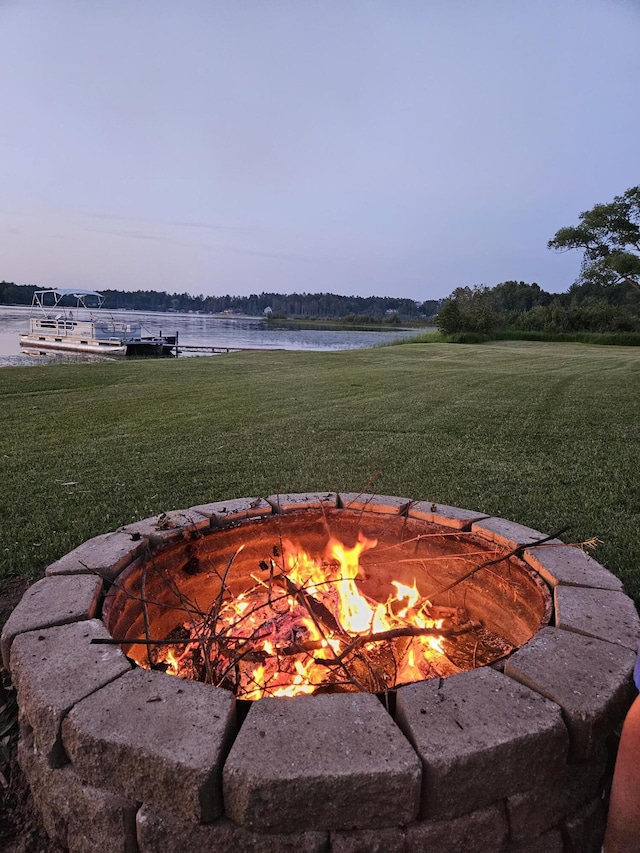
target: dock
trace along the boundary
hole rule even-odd
[[[238,347],[234,347],[214,345],[196,345],[180,344],[176,346],[176,354],[178,355],[183,352],[187,352],[217,354],[237,352],[265,352],[279,350],[283,348]]]

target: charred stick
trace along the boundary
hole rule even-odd
[[[447,629],[406,627],[401,627],[382,632],[359,636],[354,639],[347,648],[375,642],[380,642],[402,637],[441,636],[445,638],[462,634],[481,627],[480,622],[470,622],[456,628]],[[90,642],[94,644],[117,645],[187,645],[191,643],[198,643],[197,639],[133,639],[93,638]],[[274,655],[288,656],[326,648],[324,640],[311,640],[274,649]],[[254,637],[237,637],[227,636],[227,639],[242,640],[246,642],[252,641]]]
[[[186,594],[182,590],[172,575],[168,573],[166,567],[159,572],[160,578],[169,591],[178,598],[194,632],[197,632],[197,627],[204,614]],[[210,674],[210,663],[205,655],[203,662],[208,677]],[[202,638],[199,636],[192,636],[192,642],[197,643],[202,646]]]
[[[274,570],[274,564],[273,560],[269,560],[269,572],[268,595],[268,602],[269,606],[272,606],[272,594],[273,590]]]
[[[340,654],[335,656],[336,660],[342,661],[350,654],[368,643],[380,642],[401,637],[439,636],[450,637],[462,634],[481,627],[480,622],[470,622],[457,628],[447,629],[401,627],[382,632],[356,637]],[[333,661],[324,661],[318,660],[317,662],[329,666],[333,665]]]
[[[422,628],[410,626],[391,629],[385,631],[357,637],[352,643],[365,644],[371,642],[378,642],[404,637],[438,636],[449,637],[459,635],[481,627],[481,622],[470,622],[455,628],[446,629],[430,628]]]
[[[479,571],[488,567],[504,561],[514,556],[521,556],[523,551],[526,549],[537,547],[563,534],[569,528],[566,526],[555,533],[525,545],[519,545],[515,548],[497,558],[490,560],[484,562],[470,570],[454,581],[437,592],[438,595],[445,593],[474,575]]]
[[[262,626],[258,626],[248,637],[237,638],[243,640],[243,645],[232,650],[226,648],[225,650],[229,656],[234,656],[226,668],[218,678],[218,684],[222,682],[231,669],[235,669],[238,685],[239,681],[239,672],[238,663],[244,659],[252,660],[251,656],[257,653],[253,648],[254,644],[260,637],[259,633],[262,629]]]
[[[119,639],[109,638],[92,638],[89,644],[110,645],[145,645],[149,646],[156,645],[169,645],[173,646],[180,645],[185,645],[198,642],[192,638],[186,639],[136,639],[129,639],[123,638]]]
[[[132,639],[122,638],[118,639],[114,638],[91,638],[90,644],[113,645],[166,645],[173,646],[194,644],[199,646],[200,637],[196,637],[187,638],[141,639],[140,638]],[[250,641],[254,642],[256,638],[253,635],[249,637],[228,637],[226,639]],[[217,642],[222,642],[219,638]]]
[[[154,605],[159,607],[166,611],[174,611],[185,612],[185,607],[182,603],[180,606],[170,604],[165,601],[139,595],[134,593],[117,578],[111,581],[111,586],[117,588],[128,600],[139,602],[143,605]],[[106,579],[104,575],[97,570],[80,561],[80,563],[87,572],[101,578]],[[155,569],[153,562],[153,558],[151,558],[151,564],[150,568]],[[197,614],[202,616],[205,615],[196,609]],[[165,585],[168,585],[167,579],[163,579]]]
[[[141,590],[142,608],[144,624],[145,637],[148,638],[150,633],[150,627],[148,609],[146,597],[146,570],[147,566],[146,557],[142,567],[141,578]],[[146,648],[147,652],[147,661],[150,668],[153,663],[151,656],[151,647],[147,644]]]
[[[325,627],[344,637],[345,633],[328,609],[321,603],[298,587],[285,575],[281,574],[276,578],[284,580],[287,591],[305,607],[318,632],[326,643],[327,651],[331,653],[336,666],[342,669],[347,679],[361,692],[367,692],[366,688],[355,678],[342,661],[336,654],[328,642],[323,625],[324,619],[328,617],[327,622],[324,622]],[[335,624],[335,628],[330,627]]]
[[[447,629],[408,627],[400,627],[383,632],[355,637],[343,654],[362,645],[390,640],[402,637],[426,637],[431,636],[450,637],[459,635],[481,627],[480,622],[470,622],[456,628]],[[274,650],[280,655],[287,656],[321,649],[326,647],[323,640],[309,640]]]
[[[219,593],[208,612],[205,621],[208,622],[212,619],[215,626],[223,602],[224,594],[227,589],[227,578],[232,565],[237,556],[244,547],[242,544],[231,556],[227,563],[226,567],[220,580],[220,588]]]
[[[220,579],[220,589],[218,594],[211,606],[201,626],[203,632],[197,636],[200,643],[204,665],[207,673],[208,680],[213,683],[213,671],[211,665],[211,649],[215,642],[216,650],[219,646],[216,628],[225,593],[227,589],[227,577],[235,559],[242,549],[242,544],[231,556]],[[197,630],[195,624],[193,630]]]
[[[344,635],[344,631],[328,608],[320,601],[314,597],[307,594],[303,588],[298,586],[287,577],[285,573],[281,573],[273,579],[282,581],[288,594],[292,597],[297,599],[301,605],[313,615],[314,621],[318,620],[329,630],[338,635]]]

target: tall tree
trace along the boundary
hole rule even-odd
[[[560,251],[575,249],[584,249],[582,279],[597,281],[602,284],[611,284],[624,281],[640,289],[640,185],[631,188],[608,204],[597,204],[591,209],[580,214],[578,225],[561,228],[548,243],[548,248]]]

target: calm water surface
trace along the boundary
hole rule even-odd
[[[112,311],[113,319],[142,322],[144,334],[178,334],[180,345],[244,348],[327,351],[366,348],[401,339],[415,337],[422,330],[365,331],[306,329],[281,329],[271,328],[259,318],[235,317],[190,314],[123,311]],[[26,306],[0,306],[0,366],[39,364],[50,362],[88,360],[78,355],[28,356],[22,353],[19,344],[19,335],[28,332],[30,308]],[[196,355],[187,352],[183,355]]]

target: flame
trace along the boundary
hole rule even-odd
[[[341,683],[348,689],[358,682],[349,670],[357,648],[373,655],[380,646],[380,638],[368,642],[367,637],[395,631],[403,638],[392,650],[394,677],[391,686],[425,678],[435,657],[444,653],[442,636],[411,636],[413,629],[441,629],[444,621],[430,618],[431,603],[418,591],[416,580],[410,585],[394,580],[385,603],[373,601],[359,587],[365,578],[360,563],[361,555],[377,547],[377,541],[360,534],[356,543],[351,549],[334,537],[330,538],[322,557],[314,558],[290,541],[283,542],[283,557],[268,566],[270,579],[275,578],[273,585],[254,575],[257,586],[221,603],[214,626],[199,623],[190,625],[192,641],[178,657],[170,650],[166,654],[167,673],[182,675],[184,658],[207,647],[210,658],[205,665],[214,675],[214,682],[225,686],[234,674],[239,678],[234,687],[237,697],[251,700],[267,696],[290,696],[314,692],[322,685]],[[216,642],[204,642],[215,631]]]
[[[167,665],[167,669],[166,672],[173,675],[177,675],[179,670],[179,662],[173,650],[168,648],[166,655],[165,661]]]

